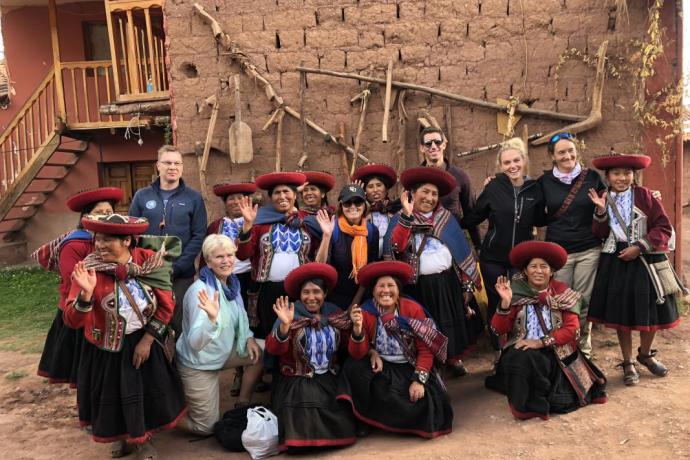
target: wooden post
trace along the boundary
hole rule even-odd
[[[388,126],[390,111],[391,94],[392,86],[392,75],[393,63],[392,59],[389,59],[388,64],[386,75],[386,81],[384,101],[384,112],[382,126],[382,143],[388,143]]]
[[[129,74],[129,78],[131,85],[131,93],[136,94],[141,92],[138,72],[137,57],[137,52],[135,40],[136,37],[134,27],[132,10],[126,11],[127,17],[127,55],[127,70]]]
[[[155,60],[153,46],[154,36],[153,38],[152,29],[149,8],[144,9],[146,25],[146,31],[149,56],[150,66],[150,74],[149,76],[152,82],[154,91],[158,91],[162,89],[158,86],[157,70],[157,66]]]
[[[51,34],[51,39],[53,59],[53,64],[55,76],[55,87],[58,106],[58,116],[62,121],[66,121],[66,114],[62,76],[61,61],[60,57],[56,4],[56,0],[49,0],[49,5],[48,5]]]
[[[105,3],[106,12],[105,10],[107,25],[112,65],[113,73],[114,95],[115,99],[120,94],[119,79],[119,66],[116,52],[115,41],[115,36],[112,21],[112,15],[109,3],[107,0]],[[113,102],[109,100],[108,102]]]

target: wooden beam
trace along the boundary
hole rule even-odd
[[[126,36],[127,40],[127,69],[131,85],[130,92],[133,93],[141,93],[139,79],[137,62],[138,54],[135,41],[135,34],[132,9],[126,12],[127,18],[127,32]]]
[[[170,103],[170,99],[164,99],[166,100],[134,102],[125,104],[115,104],[101,105],[99,110],[102,115],[113,115],[139,113],[158,113],[169,112],[171,108]]]
[[[49,0],[48,4],[52,51],[53,59],[53,64],[55,75],[55,86],[58,109],[58,115],[61,120],[66,122],[66,113],[62,75],[61,66],[57,20],[56,4],[56,0]]]
[[[106,6],[106,11],[105,11],[107,26],[111,59],[113,74],[113,83],[115,92],[114,96],[116,97],[120,94],[119,69],[115,43],[115,36],[112,18],[112,13],[108,5],[110,2],[106,0],[105,2]]]
[[[29,162],[22,170],[17,177],[9,187],[8,191],[0,199],[0,221],[4,219],[7,214],[21,195],[27,190],[37,174],[60,144],[60,135],[53,133],[49,139],[40,147],[35,155],[31,158]]]
[[[472,98],[426,86],[392,80],[392,86],[400,88],[424,92],[451,100],[488,109],[500,111],[505,111],[507,107],[491,102]],[[342,78],[351,79],[384,85],[386,84],[386,80],[353,73],[342,72],[320,69],[303,67],[299,66],[294,70],[310,73],[325,75]],[[587,119],[583,116],[563,113],[547,110],[517,107],[516,112],[536,117],[578,122]]]

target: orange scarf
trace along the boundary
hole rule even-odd
[[[342,232],[353,237],[353,240],[351,244],[351,255],[353,268],[350,277],[354,278],[357,281],[358,270],[367,264],[368,256],[368,249],[367,240],[368,232],[365,219],[362,220],[362,225],[350,225],[345,217],[341,216],[338,220],[339,227]]]

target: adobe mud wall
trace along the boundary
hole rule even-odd
[[[288,104],[299,111],[299,73],[294,70],[297,65],[352,72],[365,72],[372,66],[374,75],[384,79],[388,58],[394,59],[394,78],[490,101],[515,95],[533,107],[588,115],[595,70],[577,59],[567,60],[559,70],[557,92],[554,79],[560,55],[572,47],[594,56],[601,42],[609,39],[608,56],[627,59],[631,40],[644,37],[647,3],[629,2],[629,19],[600,2],[577,0],[372,1],[280,0],[202,0],[202,4],[275,87]],[[213,145],[223,152],[213,150],[209,165],[208,185],[227,180],[240,181],[274,169],[275,126],[261,130],[274,109],[259,84],[242,75],[242,119],[253,128],[254,162],[229,168],[227,130],[234,117],[233,89],[222,82],[240,70],[216,44],[209,27],[194,13],[191,0],[169,0],[165,9],[176,143],[184,153],[193,153],[194,143],[205,139],[210,112],[197,113],[207,95],[218,94],[221,104]],[[417,110],[425,108],[444,126],[444,104],[451,106],[453,134],[451,144],[454,153],[502,140],[497,130],[496,112],[459,104],[418,92],[407,91],[406,106],[409,118],[404,127],[407,166],[417,164]],[[583,134],[585,161],[612,148],[619,152],[640,151],[639,134],[632,116],[633,92],[629,73],[619,79],[607,78],[603,98],[603,125]],[[345,141],[353,146],[359,115],[359,104],[350,104],[350,99],[365,87],[355,81],[308,74],[304,105],[306,115],[337,136],[341,122],[345,125]],[[374,84],[361,150],[370,160],[396,165],[398,130],[396,105],[391,113],[388,144],[382,144],[383,91]],[[307,131],[308,162],[304,168],[336,172],[345,181],[341,149],[326,143],[312,130]],[[283,170],[295,169],[303,148],[300,122],[286,115],[283,138]],[[454,161],[471,174],[476,189],[481,189],[482,179],[495,168],[495,150]],[[656,166],[645,176],[645,182],[662,189],[667,209],[672,212],[674,163],[662,168],[655,157]],[[525,117],[516,125],[518,134],[527,123],[530,133],[545,132],[565,126],[566,122]],[[545,146],[530,149],[532,175],[550,166]],[[194,186],[199,185],[195,156],[187,156],[185,179]],[[210,216],[221,214],[220,200],[212,200]],[[668,62],[674,63],[675,47],[666,48]],[[675,38],[673,27],[666,34]]]

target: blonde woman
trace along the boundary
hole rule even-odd
[[[487,290],[488,301],[488,309],[486,321],[489,325],[500,299],[495,289],[496,282],[499,276],[512,276],[514,271],[507,256],[512,248],[521,242],[533,239],[533,226],[544,226],[544,199],[542,191],[535,180],[526,177],[527,158],[525,145],[520,138],[511,138],[503,143],[497,155],[497,168],[500,172],[486,186],[478,198],[473,211],[462,220],[463,228],[471,228],[488,219],[488,230],[481,245],[479,258],[484,282]],[[492,347],[498,352],[500,348],[497,335],[491,334]]]

